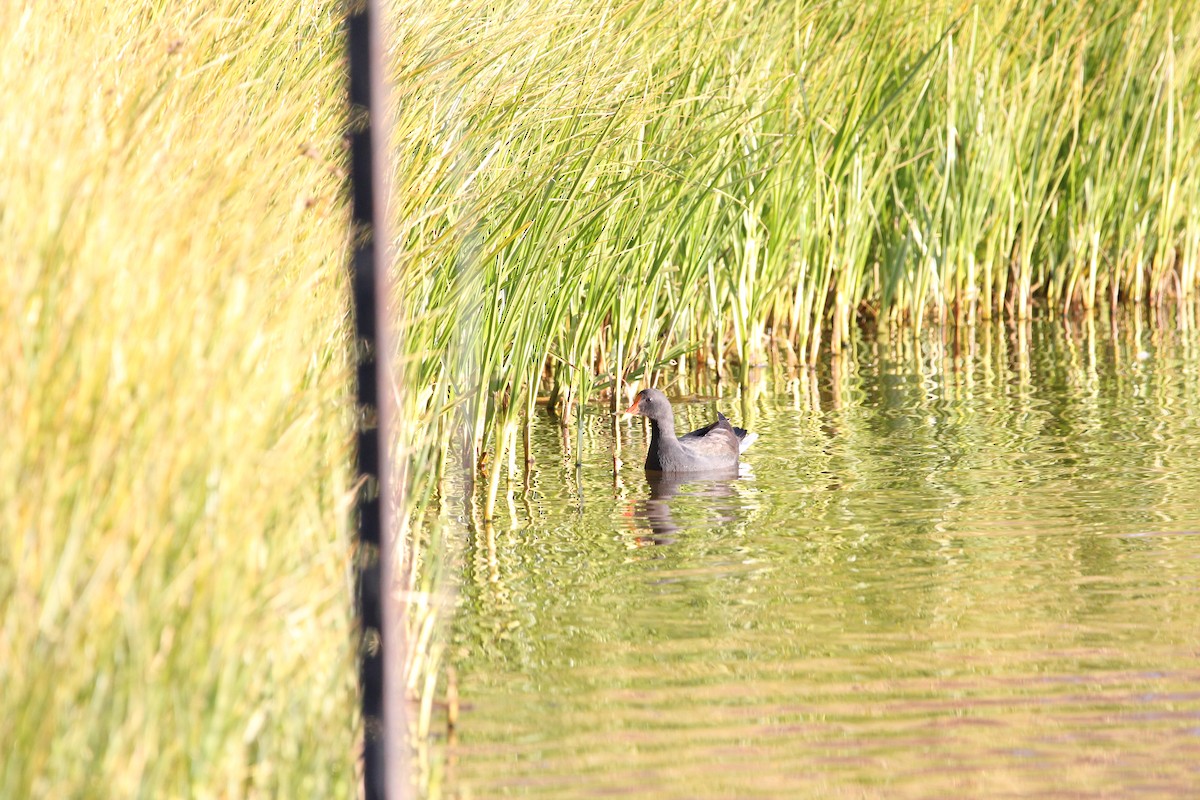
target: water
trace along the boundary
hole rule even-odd
[[[790,381],[782,370],[768,370],[752,393],[675,405],[680,426],[708,422],[717,407],[761,436],[745,457],[753,472],[738,479],[651,486],[640,467],[646,435],[638,420],[614,428],[599,408],[589,417],[579,474],[572,469],[574,437],[539,419],[530,487],[513,486],[492,527],[465,524],[462,585],[449,655],[461,707],[458,725],[441,743],[439,779],[445,797],[575,797],[1196,797],[1200,790],[1200,337],[1192,333],[1153,333],[1128,323],[1118,332],[1064,330],[1062,323],[1040,323],[1018,331],[986,326],[962,342],[860,342],[854,354]]]

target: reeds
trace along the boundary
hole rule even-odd
[[[347,519],[350,429],[343,257],[347,225],[341,175],[344,110],[339,10],[266,5],[139,2],[106,12],[98,3],[56,7],[8,2],[0,11],[0,253],[0,404],[6,429],[0,455],[0,684],[0,797],[347,796],[354,792],[356,732]]]
[[[928,3],[741,6],[643,2],[486,4],[465,0],[423,14],[401,3],[396,51],[401,178],[420,185],[402,196],[399,274],[404,294],[423,306],[408,319],[412,385],[426,392],[409,409],[426,431],[453,409],[442,436],[458,429],[470,472],[487,476],[489,517],[503,466],[540,392],[565,422],[599,389],[617,406],[630,381],[686,372],[693,358],[744,384],[770,353],[787,352],[796,364],[812,364],[824,347],[838,351],[862,320],[883,325],[968,324],[981,317],[1029,318],[1038,302],[1062,314],[1118,302],[1183,303],[1196,293],[1198,96],[1191,74],[1200,48],[1198,15],[1178,4],[982,3],[955,9]]]

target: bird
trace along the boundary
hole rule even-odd
[[[645,463],[645,470],[666,473],[687,473],[737,469],[740,456],[758,436],[742,428],[734,427],[724,415],[718,412],[717,421],[677,438],[675,432],[673,412],[665,394],[658,389],[648,388],[639,392],[625,414],[647,416],[651,422],[651,438]]]

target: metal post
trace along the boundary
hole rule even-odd
[[[359,631],[359,678],[362,701],[364,797],[368,800],[396,799],[407,793],[407,780],[402,670],[404,649],[402,620],[404,608],[400,593],[394,591],[396,544],[392,512],[401,487],[393,486],[390,449],[393,412],[390,361],[392,343],[388,323],[388,243],[384,173],[387,137],[380,2],[352,2],[347,18],[352,150],[351,176],[353,241],[352,272],[352,307],[356,339],[358,420],[357,461],[359,491],[357,499],[358,547],[357,608]]]

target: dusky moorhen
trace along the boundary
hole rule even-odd
[[[665,393],[649,387],[639,392],[626,414],[644,415],[651,420],[651,438],[644,469],[672,473],[697,472],[736,469],[740,453],[745,451],[758,436],[733,426],[724,415],[719,413],[716,422],[677,438],[675,432],[673,413]]]

